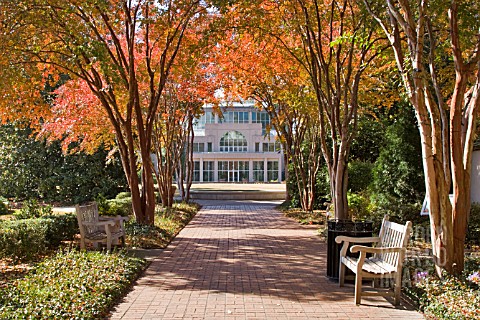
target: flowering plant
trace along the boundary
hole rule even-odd
[[[420,283],[424,281],[425,281],[428,276],[428,271],[420,271],[415,274],[415,278],[414,279],[415,283]]]
[[[467,277],[468,280],[474,283],[479,284],[480,284],[480,272],[478,271],[477,271],[473,273]]]

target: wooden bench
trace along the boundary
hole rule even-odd
[[[123,217],[119,216],[113,217],[99,217],[98,208],[96,202],[88,205],[76,205],[75,208],[80,231],[81,241],[81,250],[85,249],[87,241],[93,244],[94,248],[97,248],[98,243],[105,243],[109,252],[110,252],[112,244],[118,244],[118,240],[121,239],[123,244],[125,243],[125,236],[124,221],[128,221],[128,217]]]
[[[343,236],[337,236],[335,240],[339,244],[343,242],[342,248],[340,252],[339,277],[339,285],[343,287],[345,278],[345,266],[355,273],[355,304],[361,304],[361,296],[375,295],[394,296],[396,305],[400,302],[402,269],[407,246],[412,228],[412,223],[409,221],[404,225],[388,221],[389,217],[385,216],[383,220],[380,232],[378,237],[369,237],[359,238]],[[380,292],[382,291],[368,292],[362,291],[362,280],[366,278],[375,280],[378,279],[394,279],[394,292]],[[370,247],[361,245],[354,245],[349,249],[353,253],[360,253],[358,258],[346,256],[350,243],[374,243],[374,247]],[[367,253],[373,255],[367,258]]]

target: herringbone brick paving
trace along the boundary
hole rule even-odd
[[[380,297],[365,298],[360,307],[353,304],[354,286],[340,288],[325,277],[326,263],[326,246],[316,234],[316,227],[302,226],[285,217],[269,205],[211,205],[204,207],[190,223],[163,252],[156,257],[138,283],[111,315],[112,319],[327,319],[423,319],[422,315],[404,306],[394,308],[391,303]]]

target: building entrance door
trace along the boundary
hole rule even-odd
[[[233,182],[248,181],[249,175],[249,161],[218,161],[218,182]]]
[[[235,170],[230,170],[228,176],[228,182],[239,182],[239,171]]]

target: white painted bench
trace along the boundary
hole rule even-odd
[[[118,244],[118,240],[121,239],[123,244],[125,243],[125,236],[124,221],[128,221],[128,217],[123,217],[119,216],[113,217],[99,217],[98,207],[96,203],[92,203],[92,204],[80,206],[76,204],[75,209],[79,226],[81,239],[81,250],[85,249],[87,241],[93,244],[94,248],[97,248],[98,243],[106,243],[108,252],[109,250],[110,252],[112,244]]]
[[[345,266],[355,273],[355,304],[361,304],[361,296],[374,295],[394,296],[395,300],[395,306],[399,303],[401,291],[401,282],[403,262],[412,228],[412,223],[409,221],[404,225],[388,221],[389,217],[385,216],[383,220],[380,232],[378,237],[367,237],[359,238],[344,236],[337,236],[335,240],[339,244],[343,242],[342,248],[340,252],[339,277],[339,285],[343,287],[345,278]],[[394,292],[368,292],[362,291],[362,280],[366,278],[369,279],[394,279]],[[349,249],[353,253],[360,253],[358,258],[346,256],[350,243],[374,243],[374,247],[370,247],[361,245],[354,245]],[[372,254],[372,257],[367,257],[367,253]]]

